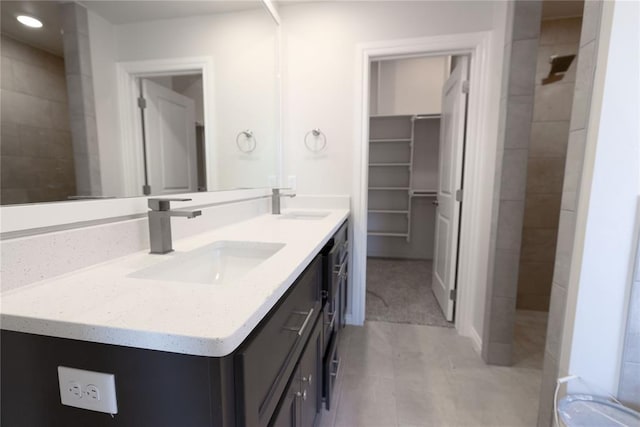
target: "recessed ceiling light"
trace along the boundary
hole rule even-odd
[[[33,17],[25,15],[19,15],[18,17],[17,15],[17,20],[24,25],[33,28],[41,28],[43,25],[41,21]]]

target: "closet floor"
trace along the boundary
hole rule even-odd
[[[452,323],[446,321],[431,288],[432,274],[432,261],[424,260],[410,260],[375,258],[368,258],[367,265],[366,319],[380,321],[447,327],[453,327]]]

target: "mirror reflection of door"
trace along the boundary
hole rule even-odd
[[[202,191],[206,189],[202,182],[203,151],[198,149],[196,134],[202,135],[203,126],[196,119],[197,104],[202,103],[201,76],[170,76],[141,79],[141,97],[144,101],[139,102],[142,112],[143,152],[145,161],[143,190],[145,194],[165,194]]]

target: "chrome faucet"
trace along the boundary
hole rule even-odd
[[[188,211],[170,210],[170,201],[189,201],[192,199],[186,198],[149,198],[148,203],[149,210],[148,216],[150,239],[150,253],[155,254],[165,254],[173,251],[172,244],[171,222],[170,217],[175,216],[190,218],[194,218],[202,214],[201,210]]]
[[[291,197],[291,198],[295,197],[295,193],[286,194],[282,194],[280,190],[286,190],[289,188],[272,188],[272,214],[276,214],[276,215],[281,213],[281,203],[280,198],[283,197]]]

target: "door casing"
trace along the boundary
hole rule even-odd
[[[144,77],[173,76],[201,73],[203,82],[205,150],[204,155],[205,165],[216,165],[218,157],[215,141],[214,99],[215,99],[213,70],[215,66],[211,57],[198,57],[174,58],[152,60],[118,62],[116,66],[120,131],[120,139],[119,143],[123,167],[123,193],[128,197],[139,196],[144,182],[143,160],[141,128],[141,120],[138,106],[136,101],[139,95],[139,89],[136,78]],[[217,189],[217,175],[215,169],[206,171],[207,189]]]
[[[497,126],[493,129],[491,124],[499,104],[490,94],[496,80],[491,78],[494,71],[491,62],[491,32],[477,32],[421,38],[395,40],[361,44],[356,47],[356,71],[355,116],[357,121],[354,138],[353,186],[351,239],[353,243],[350,277],[352,298],[346,322],[360,326],[364,323],[366,290],[368,152],[369,98],[370,61],[430,56],[466,55],[470,57],[468,110],[463,183],[465,212],[474,214],[463,214],[460,221],[460,228],[457,301],[455,326],[459,333],[472,339],[475,349],[479,352],[482,346],[482,330],[474,324],[476,301],[482,301],[480,311],[484,312],[484,302],[487,286],[487,271],[490,254],[491,218],[497,147]]]

